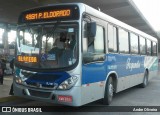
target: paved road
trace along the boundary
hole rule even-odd
[[[160,109],[160,71],[158,75],[158,76],[154,78],[151,80],[146,88],[141,88],[137,87],[137,86],[126,90],[116,94],[114,97],[112,104],[108,107],[117,106],[159,106]],[[103,106],[101,103],[101,101],[97,101],[86,105],[77,109],[73,108],[73,107],[59,106],[58,107],[54,104],[35,101],[23,99],[24,100],[19,100],[15,102],[0,103],[0,106],[12,106],[10,105],[19,106],[51,106],[52,109],[56,111],[62,111],[60,109],[64,110],[68,109],[70,111],[75,111],[79,112],[82,111],[87,112],[85,111],[91,112],[97,110],[97,112],[104,111],[106,111],[103,109],[107,109],[108,106]],[[6,76],[5,80],[7,81],[7,80],[11,81],[11,80],[10,76],[8,79]],[[127,113],[123,113],[122,115],[128,115]],[[147,113],[148,115],[153,114],[153,113]],[[107,113],[110,115],[110,114],[113,115],[113,113]],[[159,115],[160,113],[154,113],[155,114]],[[117,113],[120,115],[121,115],[121,113]],[[143,113],[141,113],[141,115],[145,114]],[[6,83],[10,84],[7,82],[6,82]],[[91,113],[86,113],[89,114]],[[5,91],[4,89],[3,91]],[[66,112],[65,114],[67,114]]]
[[[13,76],[11,75],[6,75],[5,74],[4,79],[3,85],[0,85],[0,98],[9,96],[9,90],[10,90],[13,79]]]

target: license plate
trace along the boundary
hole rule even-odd
[[[58,97],[58,101],[61,102],[72,102],[72,96],[67,96],[59,95]]]

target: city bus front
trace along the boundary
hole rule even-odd
[[[81,56],[80,52],[81,47],[80,43],[81,31],[81,18],[80,20],[81,14],[78,5],[61,5],[59,6],[49,6],[30,10],[23,12],[19,19],[19,25],[17,29],[17,40],[15,61],[15,65],[14,88],[14,95],[28,98],[36,100],[62,104],[74,106],[80,106],[81,104]]]

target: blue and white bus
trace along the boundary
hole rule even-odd
[[[14,95],[36,100],[73,106],[80,106],[97,100],[102,99],[104,104],[110,104],[114,94],[121,91],[139,84],[142,87],[146,87],[151,78],[157,75],[158,69],[158,58],[157,39],[120,21],[109,16],[83,3],[65,3],[63,4],[59,4],[35,8],[27,10],[21,13],[18,21],[15,58],[15,73],[13,86],[14,90]]]

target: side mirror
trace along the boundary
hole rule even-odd
[[[96,22],[89,22],[91,23],[87,23],[87,33],[88,31],[87,36],[93,38],[96,36]]]

